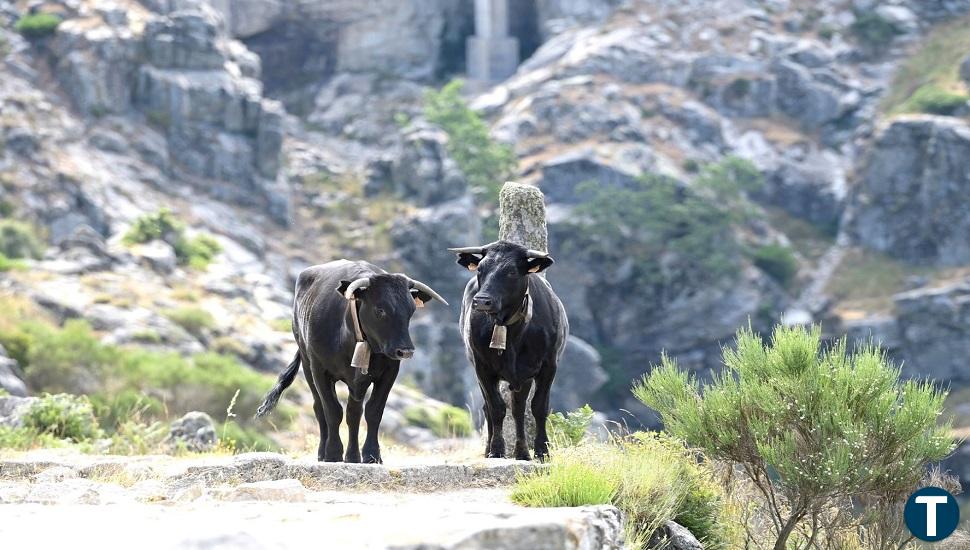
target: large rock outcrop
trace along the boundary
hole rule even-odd
[[[864,246],[909,262],[942,266],[955,266],[970,263],[970,187],[970,124],[961,119],[923,115],[913,115],[893,118],[880,131],[873,145],[853,197],[855,216],[849,227],[857,242]]]
[[[871,340],[885,348],[896,362],[901,365],[905,376],[918,379],[925,378],[938,381],[947,381],[956,386],[970,384],[970,371],[966,367],[966,358],[970,353],[970,278],[961,281],[932,288],[922,288],[901,293],[893,296],[893,310],[888,314],[870,315],[863,318],[844,321],[839,328],[845,331],[855,342],[865,342]]]

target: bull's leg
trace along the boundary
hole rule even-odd
[[[363,454],[363,462],[381,464],[382,460],[378,437],[380,424],[390,391],[399,373],[400,361],[391,361],[379,379],[375,381],[371,395],[365,406],[364,414],[367,425],[367,433],[362,450]]]
[[[530,378],[526,383],[522,384],[521,388],[517,391],[512,391],[512,411],[515,427],[516,439],[515,443],[514,456],[516,460],[531,460],[527,441],[526,440],[525,422],[526,406],[533,382]]]
[[[303,370],[313,398],[313,410],[319,427],[320,437],[317,454],[317,461],[323,461],[326,441],[328,433],[328,429],[322,401],[313,381],[312,368],[309,367],[310,363],[305,360],[303,362],[304,367]]]
[[[536,384],[536,390],[531,403],[531,409],[536,422],[536,435],[534,445],[536,459],[543,460],[548,456],[548,439],[546,427],[549,410],[550,389],[554,378],[557,366],[555,362],[547,362],[541,369],[535,380]]]
[[[359,444],[359,431],[360,421],[363,410],[363,401],[354,399],[352,394],[348,399],[346,410],[346,419],[348,427],[348,443],[344,461],[350,463],[359,463],[361,459]]]
[[[323,372],[315,380],[318,391],[322,400],[328,432],[323,456],[323,460],[327,462],[340,462],[343,458],[343,446],[340,439],[339,428],[343,416],[343,412],[335,391],[335,379],[329,373]]]
[[[486,403],[489,438],[486,450],[486,458],[505,458],[505,443],[502,431],[502,426],[506,413],[506,406],[498,388],[499,378],[487,375],[479,380]]]

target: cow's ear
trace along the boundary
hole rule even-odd
[[[348,280],[341,280],[340,285],[336,288],[336,292],[342,296],[345,296],[348,288],[353,282]],[[365,289],[361,288],[355,291],[355,297],[359,297],[360,293]]]
[[[433,296],[416,288],[410,289],[410,293],[417,307],[423,308],[425,304],[433,299]]]
[[[482,256],[470,253],[459,253],[458,256],[457,263],[465,267],[470,271],[476,271],[479,263],[482,261]]]
[[[542,272],[554,263],[553,257],[547,256],[545,257],[539,257],[530,259],[527,264],[528,267],[527,271],[530,273],[535,273]]]

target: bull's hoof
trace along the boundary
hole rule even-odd
[[[368,464],[383,464],[382,458],[378,455],[376,456],[372,455],[368,455],[364,457],[363,463]]]
[[[504,446],[493,446],[486,450],[485,457],[488,458],[505,458],[505,454],[506,455]]]
[[[354,453],[348,451],[344,458],[344,462],[349,463],[361,463],[361,458],[359,452]]]
[[[338,455],[339,456],[326,456],[323,458],[323,462],[343,462],[343,457]]]
[[[531,457],[530,453],[528,449],[516,449],[514,456],[516,460],[525,461],[531,461]]]

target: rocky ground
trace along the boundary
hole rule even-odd
[[[470,85],[465,93],[496,139],[512,146],[519,161],[513,177],[542,187],[549,203],[551,250],[557,261],[548,278],[564,298],[574,332],[553,391],[553,407],[562,410],[588,403],[635,426],[647,418],[629,394],[629,384],[665,351],[704,376],[719,367],[721,347],[749,320],[759,330],[783,320],[823,323],[829,335],[867,340],[871,335],[902,363],[906,375],[952,383],[955,391],[968,382],[963,358],[970,324],[965,313],[968,107],[957,105],[945,113],[907,114],[899,103],[924,81],[898,84],[910,58],[925,66],[941,56],[920,50],[934,40],[967,50],[946,69],[954,91],[966,94],[970,70],[957,71],[970,50],[960,30],[970,7],[966,0],[516,1],[513,32],[522,44],[523,62],[514,76],[495,86]],[[253,369],[278,372],[293,351],[285,326],[294,276],[302,267],[338,257],[364,257],[432,284],[449,299],[458,296],[467,275],[454,266],[446,247],[487,241],[480,196],[449,151],[449,135],[426,120],[423,110],[425,92],[464,72],[464,40],[472,29],[472,1],[365,2],[246,1],[0,1],[0,197],[10,218],[31,221],[47,247],[27,268],[0,275],[6,295],[26,296],[58,322],[85,317],[107,342],[192,353],[214,348],[237,356]],[[617,245],[587,240],[577,209],[588,199],[578,185],[590,180],[603,189],[628,189],[644,173],[664,174],[686,189],[695,187],[701,167],[733,155],[753,163],[765,184],[749,197],[757,216],[723,236],[742,241],[734,276],[712,279],[681,277],[672,285],[651,285],[636,277],[641,264],[601,253]],[[478,389],[460,347],[455,310],[427,308],[411,324],[418,351],[402,377],[435,398],[477,410]],[[122,237],[138,218],[167,206],[188,226],[190,234],[212,234],[223,249],[206,270],[180,264],[169,242],[130,245]],[[50,37],[26,37],[13,28],[31,10],[56,13],[65,19]],[[770,274],[751,252],[765,247],[781,247],[794,256],[791,282]],[[174,323],[164,312],[187,305],[211,312],[215,326],[193,333]],[[17,366],[0,361],[0,381],[17,378]]]
[[[508,502],[506,488],[520,474],[536,469],[536,465],[511,461],[400,459],[386,466],[324,464],[267,453],[187,459],[164,457],[91,457],[37,452],[0,458],[0,503],[17,505],[0,507],[0,534],[7,543],[26,541],[41,546],[98,544],[101,548],[127,548],[133,532],[153,533],[144,543],[149,548],[298,548],[314,541],[328,548],[463,549],[486,548],[530,549],[584,549],[621,548],[622,538],[619,512],[611,506],[553,509],[525,509]]]

